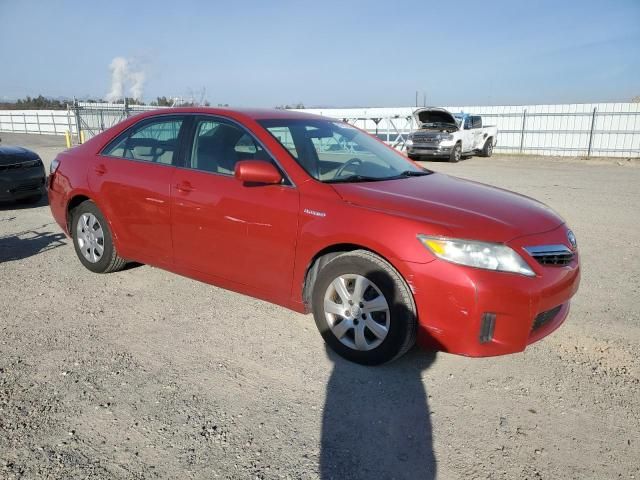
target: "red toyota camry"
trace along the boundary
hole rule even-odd
[[[73,240],[77,256],[85,267],[96,273],[116,272],[129,261],[145,263],[288,307],[299,312],[312,312],[323,339],[340,355],[359,364],[379,364],[397,358],[418,342],[421,346],[469,356],[490,356],[518,352],[554,331],[567,318],[569,302],[579,285],[579,260],[575,236],[559,216],[543,204],[522,195],[426,170],[370,135],[341,121],[291,111],[182,108],[153,111],[132,117],[83,144],[59,155],[52,164],[48,187],[51,210],[57,222]]]

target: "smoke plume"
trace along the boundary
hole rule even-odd
[[[128,95],[136,99],[142,100],[144,85],[146,78],[145,72],[141,68],[136,68],[132,60],[124,57],[114,57],[109,67],[111,71],[111,85],[110,90],[106,96],[107,101],[115,101],[123,98],[128,87]]]

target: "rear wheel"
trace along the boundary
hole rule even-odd
[[[74,246],[79,259],[86,268],[96,273],[108,273],[120,270],[126,265],[126,261],[118,256],[107,221],[102,213],[92,201],[85,201],[73,210],[72,215],[71,234],[73,238]]]
[[[315,282],[312,295],[313,312],[317,327],[327,344],[339,355],[353,362],[368,365],[376,365],[391,361],[407,352],[415,344],[416,332],[416,309],[410,290],[398,272],[388,263],[373,253],[363,250],[356,250],[335,257],[321,269]]]
[[[449,162],[456,163],[460,161],[462,154],[461,144],[457,143],[454,147],[450,154],[449,158]]]
[[[485,143],[481,155],[484,157],[491,157],[493,152],[493,147],[494,147],[492,138],[489,138]]]

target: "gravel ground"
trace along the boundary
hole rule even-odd
[[[584,278],[567,323],[556,333],[519,354],[497,358],[475,359],[416,351],[390,365],[372,369],[350,364],[328,353],[310,317],[144,265],[111,275],[95,275],[82,267],[71,246],[52,219],[45,201],[36,206],[0,205],[0,478],[80,478],[387,479],[470,478],[587,479],[640,478],[640,165],[637,161],[498,156],[490,159],[472,158],[458,164],[428,163],[432,169],[493,184],[539,198],[561,213],[576,232],[582,253]],[[39,152],[48,163],[62,147],[62,138],[1,134],[4,144],[23,144]]]

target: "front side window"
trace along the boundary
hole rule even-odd
[[[236,163],[242,160],[270,160],[268,155],[260,145],[244,130],[234,125],[218,120],[207,120],[199,120],[196,126],[192,150],[187,166],[194,169],[220,174],[233,175]]]
[[[387,147],[369,135],[343,122],[318,119],[273,119],[271,120],[259,120],[260,124],[274,137],[309,174],[317,180],[329,183],[340,182],[384,180],[431,173],[419,167],[402,155]]]
[[[127,131],[105,149],[102,154],[111,156],[152,162],[169,165],[174,163],[178,148],[178,140],[183,121],[181,117],[170,117],[143,121]]]

